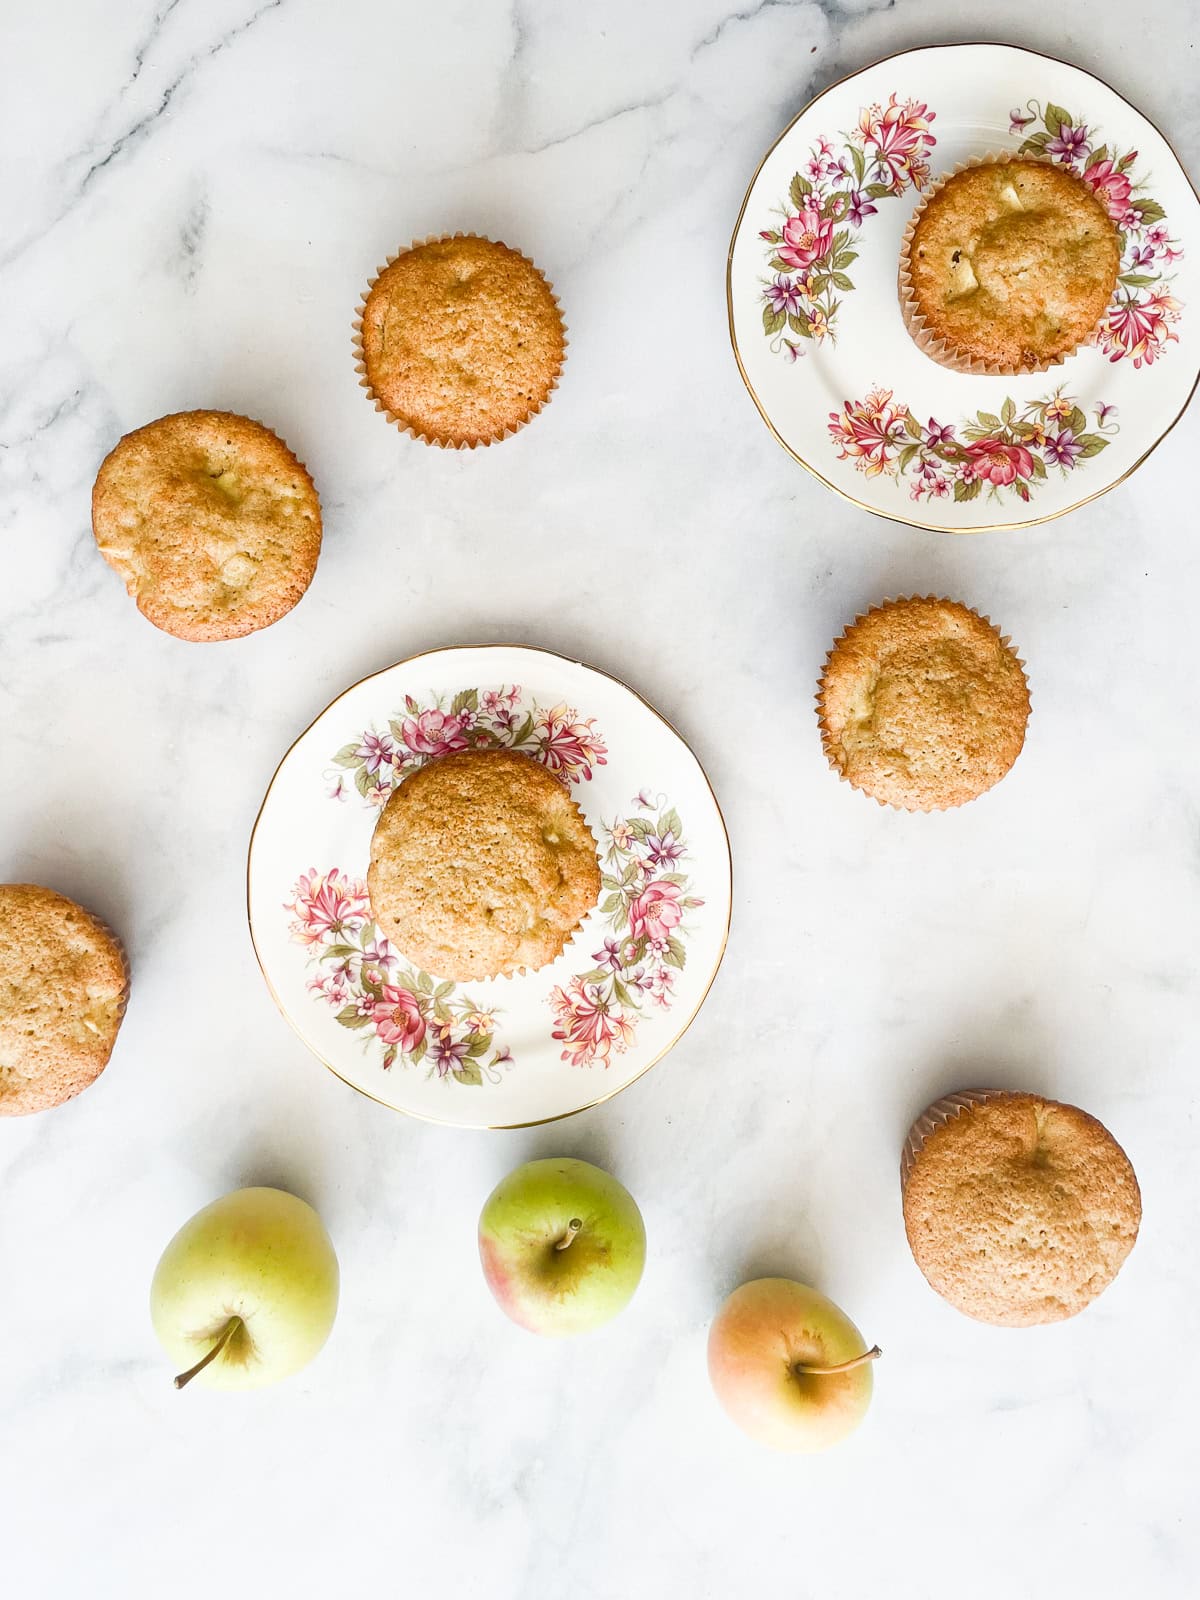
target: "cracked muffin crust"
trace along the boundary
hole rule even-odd
[[[1121,236],[1091,187],[1069,170],[1044,160],[981,161],[951,175],[930,193],[916,219],[902,262],[902,300],[924,324],[924,337],[944,346],[949,356],[977,361],[1003,372],[1043,370],[1073,351],[1095,332],[1115,287],[1121,258]]]
[[[378,819],[372,839],[368,886],[375,921],[400,952],[436,977],[458,980],[478,979],[538,968],[553,960],[599,898],[600,876],[595,839],[565,786],[531,758],[505,750],[467,751],[439,757],[406,779],[392,794]]]
[[[361,313],[359,334],[365,386],[389,417],[429,443],[448,446],[490,444],[521,426],[546,403],[562,369],[566,342],[562,317],[548,282],[530,260],[503,244],[475,236],[460,236],[416,244],[389,262],[369,289]]]
[[[0,1115],[28,1115],[59,1104],[85,1090],[104,1070],[113,1049],[128,994],[128,974],[122,947],[104,924],[74,902],[50,889],[30,884],[0,884]]]
[[[1006,775],[1022,749],[1031,704],[1023,665],[992,623],[958,602],[930,597],[891,600],[856,619],[833,645],[818,688],[817,705],[823,748],[832,768],[847,782],[881,802],[901,809],[927,811],[961,805],[983,793]]]
[[[1080,1312],[1110,1284],[1134,1245],[1141,1219],[1140,1190],[1126,1153],[1099,1121],[1080,1109],[1031,1095],[983,1091],[949,1097],[929,1108],[909,1135],[911,1158],[903,1188],[904,1225],[916,1263],[933,1288],[959,1310],[975,1319],[1001,1326],[1023,1327],[1063,1320]]]
[[[307,470],[276,434],[258,422],[224,411],[190,411],[163,417],[123,437],[102,464],[92,494],[93,529],[100,551],[121,577],[142,614],[161,630],[191,642],[239,638],[277,621],[295,606],[312,581],[321,547],[322,527],[319,499]]]

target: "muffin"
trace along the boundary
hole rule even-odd
[[[0,886],[0,1115],[22,1115],[44,1110],[72,1098],[93,1083],[109,1061],[124,1012],[128,991],[128,971],[121,945],[106,926],[73,901],[49,889],[29,884],[4,884]]]
[[[903,238],[899,286],[906,323],[920,347],[935,360],[960,370],[1005,374],[1043,370],[1060,362],[1094,333],[1117,284],[1122,240],[1106,209],[1090,186],[1068,169],[1041,159],[1001,158],[972,163],[954,172],[928,193]]]
[[[1128,1157],[1100,1122],[1080,1109],[1028,1094],[969,1090],[938,1101],[924,1112],[910,1131],[902,1160],[902,1194],[905,1229],[916,1263],[933,1288],[959,1310],[980,1321],[1010,1328],[1061,1321],[1080,1312],[1110,1284],[1135,1243],[1141,1218],[1140,1190]]]
[[[368,886],[375,922],[402,953],[439,978],[460,980],[485,978],[540,968],[556,958],[599,897],[600,876],[595,839],[564,785],[531,758],[506,750],[466,751],[443,756],[418,770],[393,792],[379,818],[372,839]]]
[[[1031,702],[1021,661],[992,623],[958,602],[931,597],[890,600],[859,617],[842,633],[827,657],[816,699],[824,754],[838,775],[882,804],[910,811],[930,811],[962,805],[989,789],[1008,772],[1022,749]]]
[[[163,417],[123,437],[101,465],[92,496],[93,531],[102,555],[118,572],[143,615],[159,629],[188,641],[236,639],[276,622],[296,605],[312,580],[321,547],[322,525],[318,496],[309,473],[278,436],[258,422],[224,411],[190,411]]]
[[[562,370],[566,344],[563,320],[549,283],[530,261],[504,244],[469,234],[418,243],[390,260],[370,284],[356,324],[355,345],[362,385],[389,418],[413,436],[440,446],[469,447],[494,443],[518,429],[546,404]]]

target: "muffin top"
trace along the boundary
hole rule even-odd
[[[401,254],[382,272],[367,295],[361,318],[362,353],[368,386],[388,413],[432,442],[447,445],[487,444],[519,426],[545,403],[562,367],[565,347],[563,321],[546,279],[527,259],[504,244],[469,235],[417,245]]]
[[[141,612],[160,629],[188,641],[213,641],[241,637],[278,620],[298,602],[312,580],[321,546],[322,528],[319,500],[310,475],[279,437],[258,422],[224,411],[192,411],[165,416],[123,437],[101,465],[92,495],[93,529],[102,555],[119,573]]]
[[[392,793],[377,822],[372,841],[368,885],[375,920],[399,951],[435,976],[459,980],[489,977],[542,966],[554,959],[599,897],[600,877],[595,840],[568,791],[546,769],[528,757],[505,750],[465,751],[435,759],[406,780]]]
[[[0,1115],[21,1115],[40,1111],[72,1098],[95,1081],[109,1060],[123,1013],[129,984],[122,949],[104,925],[71,900],[47,888],[28,884],[0,884]]]
[[[908,254],[913,296],[930,334],[957,351],[1009,370],[1041,367],[1070,352],[1094,331],[1115,288],[1122,250],[1118,231],[1090,186],[1066,168],[1041,161],[1013,160],[975,165],[949,177],[929,198],[916,223]]]
[[[1082,1110],[1027,1094],[1003,1094],[968,1107],[934,1129],[916,1155],[904,1185],[903,1206],[906,1231],[917,1265],[935,1290],[966,1315],[995,1325],[1019,1327],[1062,1320],[1080,1312],[1111,1282],[1135,1243],[1141,1216],[1140,1189],[1127,1156],[1101,1123]]]
[[[929,811],[963,804],[990,788],[1008,772],[1021,750],[1031,703],[1024,672],[1013,650],[992,624],[958,602],[928,597],[890,601],[858,618],[833,645],[817,695],[823,746],[830,763],[842,777],[877,800],[903,809]]]

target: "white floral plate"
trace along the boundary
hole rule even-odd
[[[1028,50],[1001,45],[971,44],[917,49],[888,58],[836,84],[812,101],[773,145],[750,185],[730,245],[727,284],[731,338],[742,376],[767,425],[790,453],[826,485],[864,508],[913,525],[958,532],[1025,526],[1062,515],[1118,484],[1138,466],[1183,413],[1200,375],[1200,200],[1164,136],[1115,91],[1082,70]],[[1008,378],[957,374],[939,366],[916,348],[901,322],[896,285],[900,238],[926,184],[973,156],[1016,151],[1037,153],[1069,166],[1100,194],[1123,235],[1121,277],[1095,342],[1046,373]]]
[[[471,1128],[517,1127],[564,1117],[608,1098],[638,1078],[674,1045],[699,1010],[723,957],[731,909],[731,857],[720,809],[698,760],[671,727],[633,691],[602,672],[538,649],[498,645],[445,649],[412,658],[355,684],[331,704],[288,750],[269,787],[250,841],[247,909],[258,962],[279,1008],[314,1054],[343,1080],[383,1104],[428,1120]],[[392,788],[429,759],[452,750],[501,745],[525,751],[567,782],[599,844],[603,899],[553,964],[529,975],[456,984],[421,971],[382,938],[372,921],[365,883],[374,824]]]

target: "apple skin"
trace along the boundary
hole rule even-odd
[[[812,1453],[826,1449],[849,1435],[863,1421],[874,1387],[871,1361],[844,1374],[806,1375],[795,1372],[796,1364],[835,1365],[863,1354],[868,1349],[858,1329],[832,1301],[808,1286],[783,1278],[763,1278],[745,1283],[729,1296],[712,1324],[708,1344],[708,1371],[717,1398],[732,1421],[755,1441],[775,1450]]]
[[[586,1332],[610,1320],[628,1304],[641,1279],[645,1258],[645,1231],[641,1213],[629,1192],[611,1174],[574,1157],[534,1160],[514,1170],[497,1185],[484,1206],[479,1223],[479,1251],[486,1280],[501,1309],[517,1324],[540,1335],[560,1337]],[[575,1218],[583,1225],[566,1249],[555,1248]]]
[[[339,1267],[332,1243],[317,1213],[298,1197],[274,1188],[256,1187],[233,1191],[203,1208],[171,1239],[155,1270],[150,1297],[151,1319],[160,1343],[179,1369],[190,1368],[211,1349],[233,1314],[245,1322],[218,1357],[191,1381],[217,1389],[249,1389],[273,1383],[300,1370],[318,1354],[332,1329],[338,1303]]]

